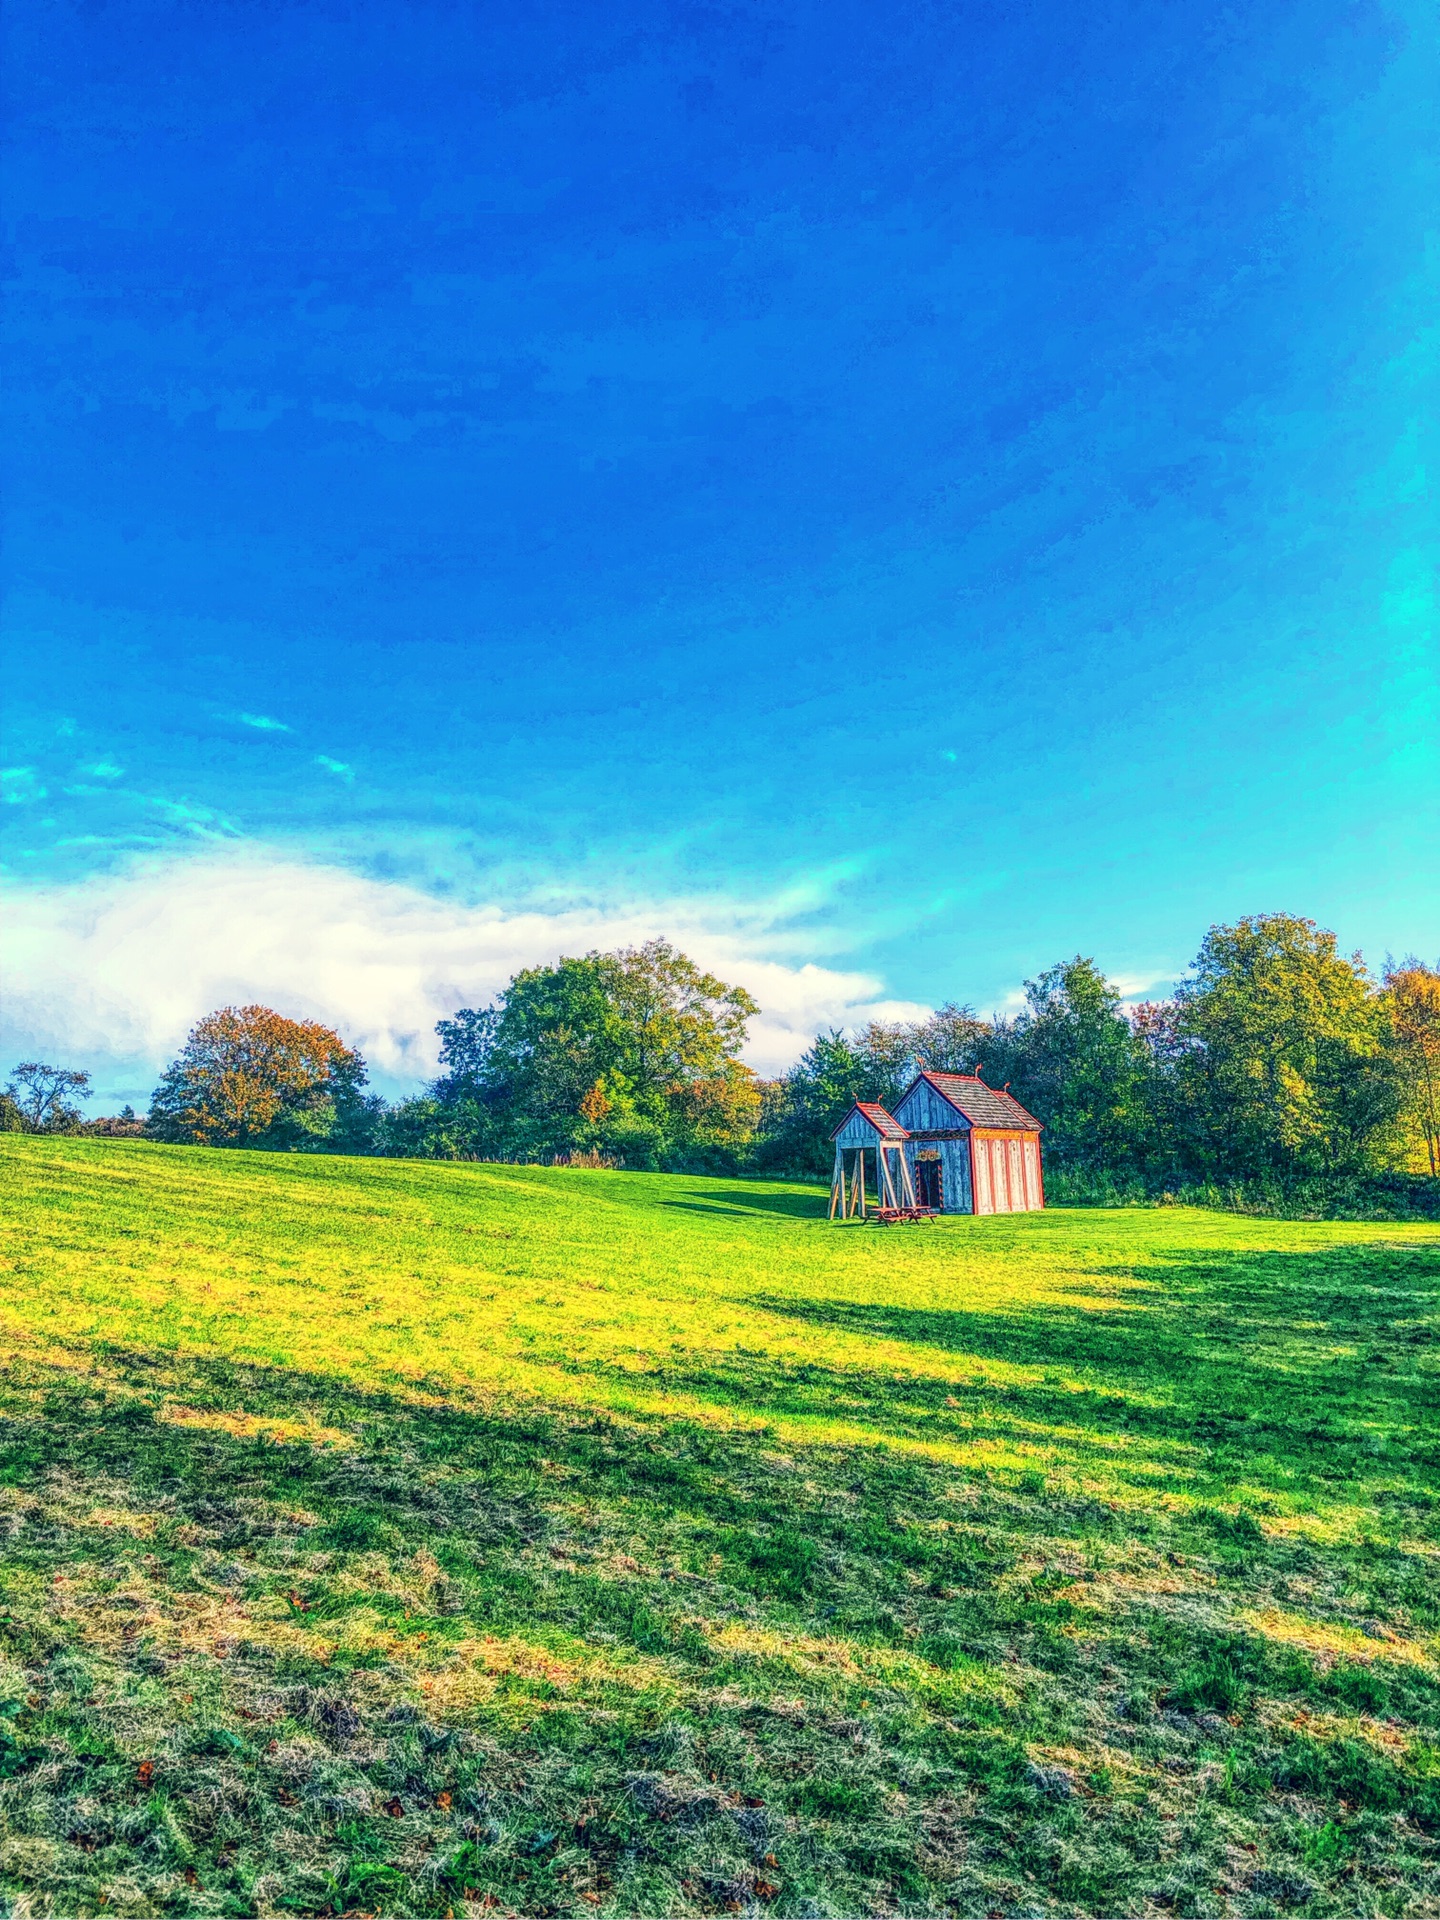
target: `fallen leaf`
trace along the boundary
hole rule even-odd
[[[152,1782],[154,1770],[154,1763],[152,1759],[147,1759],[138,1764],[137,1777],[139,1784],[147,1786]]]

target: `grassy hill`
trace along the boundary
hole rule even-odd
[[[1440,1228],[1258,1221],[1183,1210],[1066,1212],[891,1230],[826,1224],[817,1189],[707,1178],[298,1158],[0,1136],[0,1530],[0,1885],[16,1913],[519,1913],[1435,1914],[1440,1903]]]

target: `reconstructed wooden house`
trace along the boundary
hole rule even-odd
[[[897,1103],[894,1118],[907,1134],[906,1150],[919,1203],[942,1211],[984,1214],[1037,1210],[1045,1205],[1040,1145],[1041,1123],[1006,1090],[991,1088],[978,1076],[921,1071]]]
[[[893,1114],[877,1104],[857,1102],[834,1132],[835,1156],[830,1217],[865,1214],[869,1169],[867,1154],[872,1155],[880,1209],[929,1209],[937,1212],[987,1214],[1037,1210],[1045,1206],[1040,1141],[1042,1124],[1006,1090],[989,1087],[979,1076],[921,1071],[899,1099]]]

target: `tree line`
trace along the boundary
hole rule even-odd
[[[417,1157],[580,1162],[621,1167],[810,1174],[829,1171],[831,1129],[856,1097],[893,1104],[918,1067],[979,1074],[1011,1091],[1044,1122],[1047,1171],[1055,1197],[1096,1198],[1207,1191],[1269,1193],[1382,1185],[1417,1204],[1432,1204],[1440,1171],[1440,972],[1412,958],[1375,974],[1312,920],[1271,913],[1212,928],[1172,999],[1129,1007],[1093,960],[1078,955],[1028,981],[1019,1011],[986,1019],[953,1002],[916,1024],[884,1023],[820,1033],[790,1073],[766,1081],[739,1058],[756,1004],[749,994],[707,972],[664,940],[522,970],[489,1006],[461,1009],[438,1023],[441,1073],[422,1095],[390,1104],[368,1090],[365,1060],[331,1029],[256,1006],[220,1009],[199,1022],[157,1086],[148,1112],[84,1122],[75,1101],[89,1090],[85,1074],[23,1062],[0,1100],[0,1127],[142,1136],[174,1143]]]

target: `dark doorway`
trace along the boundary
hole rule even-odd
[[[915,1181],[917,1205],[939,1210],[943,1207],[941,1168],[939,1161],[929,1161],[917,1160],[915,1168]]]

